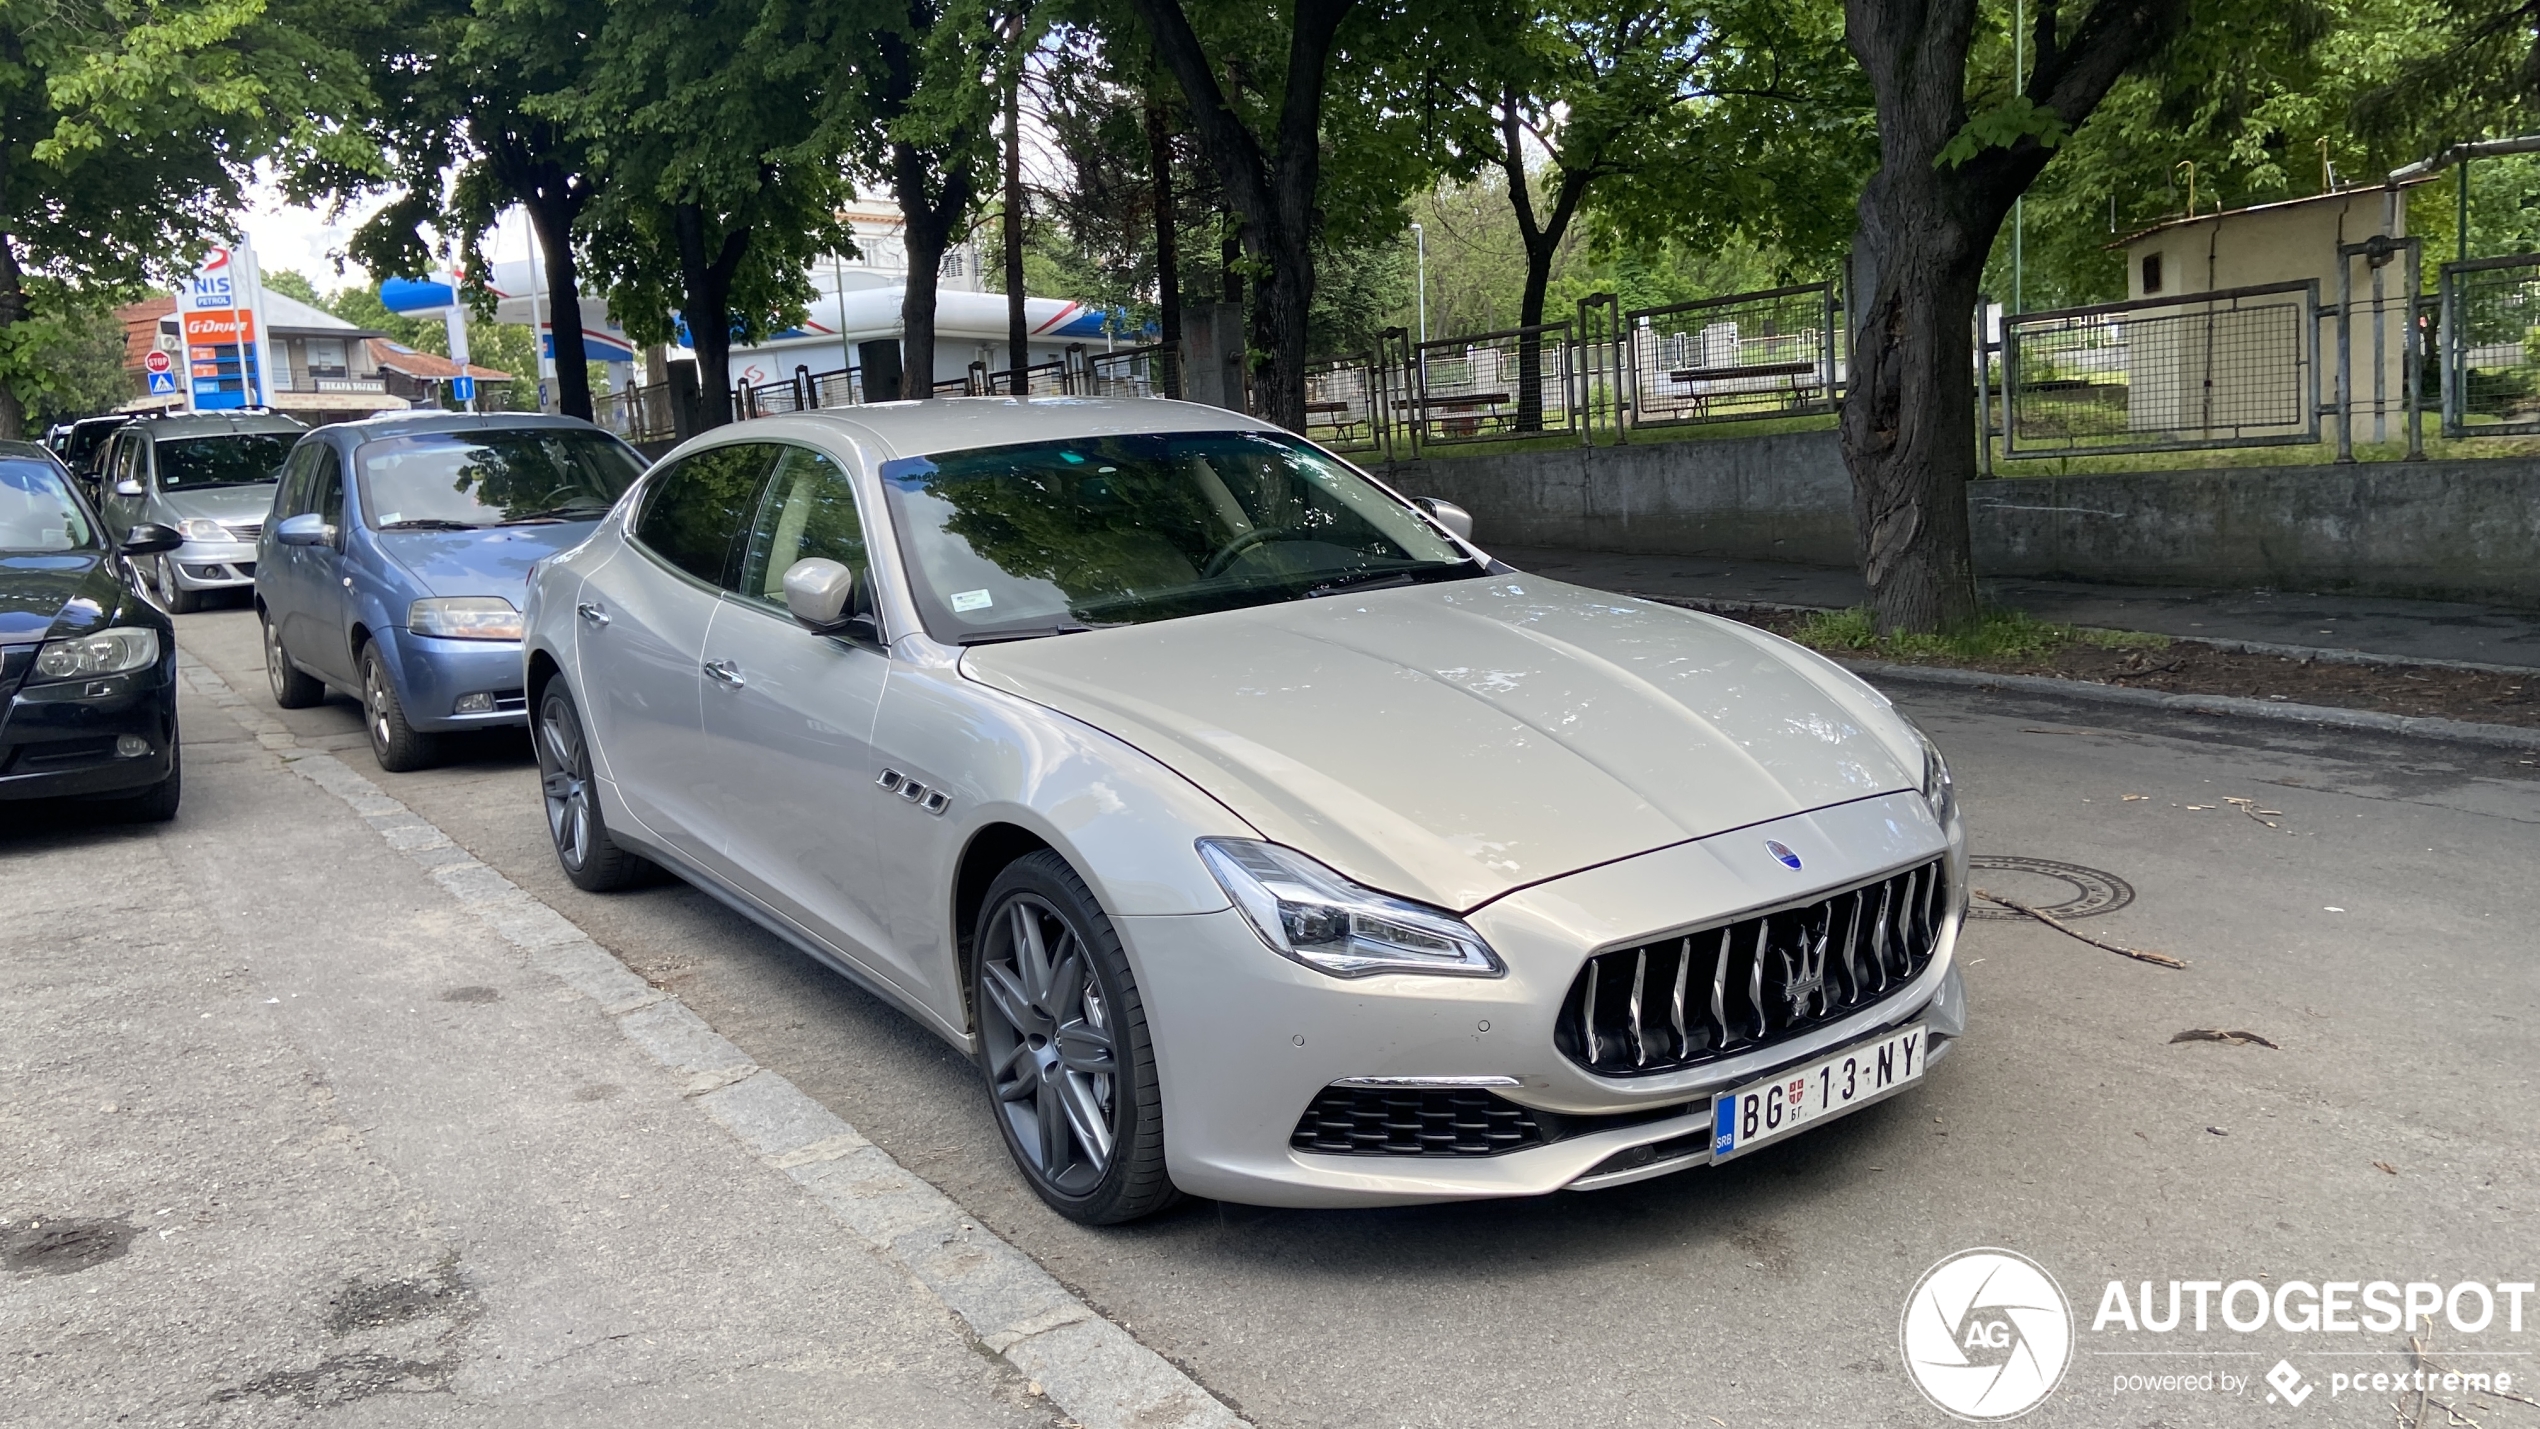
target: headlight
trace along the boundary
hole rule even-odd
[[[456,639],[495,640],[521,640],[524,630],[520,615],[508,600],[498,597],[427,598],[410,604],[407,627],[414,634]]]
[[[188,541],[229,543],[235,539],[227,529],[215,521],[202,518],[186,518],[175,523],[177,531]]]
[[[150,628],[118,627],[74,638],[49,642],[38,651],[33,668],[35,681],[71,680],[126,673],[150,667],[159,657],[158,634]]]
[[[1443,911],[1364,888],[1294,850],[1262,842],[1202,838],[1197,847],[1211,871],[1269,948],[1318,971],[1345,978],[1396,972],[1465,976],[1501,976],[1505,967],[1480,936],[1465,923]]]
[[[1956,818],[1954,783],[1944,758],[1931,739],[1917,729],[1923,752],[1922,794],[1931,808],[1936,820],[1945,828]]]

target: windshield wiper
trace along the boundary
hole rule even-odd
[[[1096,626],[1081,624],[1063,624],[974,633],[962,636],[955,643],[966,646],[1025,640],[1087,632]]]
[[[1414,584],[1421,578],[1415,573],[1407,571],[1371,572],[1339,577],[1309,586],[1303,593],[1309,598],[1355,589],[1365,589]]]
[[[461,531],[479,529],[475,524],[436,518],[413,518],[384,523],[376,529],[383,531],[402,530]]]
[[[593,519],[606,514],[609,508],[604,505],[597,506],[585,503],[550,508],[507,518],[494,524],[501,526],[547,522],[559,522],[574,519]]]

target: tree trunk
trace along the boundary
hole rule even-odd
[[[560,174],[552,190],[545,185],[524,195],[525,204],[537,233],[547,284],[557,383],[558,410],[564,415],[588,421],[594,417],[578,288],[578,265],[572,246],[572,227],[583,200],[564,191],[565,183]]]
[[[902,143],[893,145],[894,191],[903,215],[903,243],[908,267],[903,306],[903,371],[900,397],[919,400],[933,396],[936,339],[935,320],[941,263],[954,225],[970,208],[976,182],[967,164],[961,172],[943,174],[941,194],[929,192],[934,165],[929,155],[912,145]]]
[[[1240,265],[1243,252],[1242,221],[1231,213],[1223,213],[1221,217],[1220,251],[1221,302],[1241,305],[1244,300],[1244,281]]]
[[[701,205],[681,202],[672,209],[685,293],[683,313],[697,359],[700,390],[700,430],[727,424],[734,419],[730,370],[731,324],[729,297],[735,275],[748,246],[751,231],[745,227],[734,227],[709,254],[705,213]]]
[[[1179,399],[1182,395],[1178,357],[1182,335],[1177,211],[1172,174],[1172,150],[1163,104],[1151,90],[1145,97],[1145,119],[1155,210],[1160,341],[1176,358],[1163,364],[1161,377],[1165,397]]]
[[[1967,59],[1978,15],[1976,0],[1846,0],[1845,41],[1872,87],[1882,151],[1881,166],[1863,191],[1854,246],[1847,389],[1840,416],[1841,445],[1855,488],[1856,547],[1879,631],[1935,632],[1969,625],[1978,617],[1966,489],[1976,467],[1972,325],[1983,265],[2010,207],[2051,160],[2053,149],[2033,132],[1957,155],[1949,147],[1967,129]],[[2184,20],[2187,0],[2095,0],[2078,23],[2066,28],[2052,2],[2038,5],[2024,98],[2070,129],[2081,125],[2121,75],[2158,53]]]
[[[1008,81],[1005,98],[1004,213],[1003,232],[1010,366],[1008,390],[1017,396],[1029,396],[1029,357],[1024,266],[1025,200],[1021,174],[1020,137],[1020,70]]]
[[[1530,330],[1543,325],[1550,272],[1568,225],[1584,197],[1593,175],[1592,167],[1572,167],[1561,153],[1552,155],[1552,165],[1559,178],[1550,213],[1538,219],[1531,194],[1516,91],[1510,87],[1501,96],[1501,150],[1496,156],[1506,179],[1525,254],[1526,270],[1519,314],[1519,357],[1517,431],[1539,432],[1544,426],[1543,353],[1542,336]]]
[[[14,250],[15,236],[0,230],[0,343],[5,343],[12,329],[29,316],[20,267]],[[26,417],[25,410],[13,385],[0,375],[0,440],[19,440],[24,438]]]

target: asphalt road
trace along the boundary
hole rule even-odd
[[[536,893],[767,1066],[782,1072],[1255,1422],[1286,1427],[1943,1423],[1899,1368],[1898,1316],[1924,1268],[1960,1248],[2000,1245],[2033,1257],[2059,1278],[2081,1331],[2072,1369],[2034,1424],[2245,1424],[2271,1412],[2260,1377],[2281,1356],[2314,1381],[2335,1370],[2407,1368],[2397,1335],[2091,1333],[2107,1281],[2540,1280],[2533,1021],[2539,1008],[2540,764],[2509,753],[1973,693],[1895,691],[1952,757],[1978,854],[2050,858],[2115,873],[2137,892],[2132,904],[2077,925],[2108,940],[2187,958],[2186,972],[2129,961],[2026,921],[1978,921],[1963,942],[1972,1031],[1921,1090],[1736,1163],[1606,1192],[1521,1202],[1338,1214],[1199,1203],[1135,1228],[1087,1231],[1044,1211],[1008,1169],[973,1068],[903,1019],[683,885],[591,897],[564,882],[547,847],[525,737],[484,736],[434,772],[375,778],[473,853]],[[184,645],[267,709],[252,615],[224,609],[180,618]],[[2517,1334],[2434,1332],[2438,1352],[2540,1377],[2540,1303]],[[352,704],[276,714],[369,772]],[[2116,1392],[2115,1375],[2217,1371],[2239,1377],[2245,1392]],[[2391,1423],[2391,1397],[2319,1393],[2301,1415],[2325,1423]],[[1995,873],[1978,883],[2043,902],[2066,890],[2035,874]],[[290,829],[236,828],[242,878]],[[2249,1029],[2280,1047],[2170,1040],[2189,1028]],[[2484,1422],[2540,1424],[2540,1408],[2505,1402]],[[189,791],[189,820],[221,790]]]

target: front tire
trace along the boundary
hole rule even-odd
[[[275,702],[282,710],[313,707],[323,702],[327,691],[323,682],[297,669],[289,659],[277,628],[269,614],[261,616],[266,671]]]
[[[409,724],[376,642],[365,647],[362,660],[362,694],[366,727],[377,763],[385,772],[400,773],[427,768],[439,760],[438,740],[430,734],[414,730]]]
[[[542,696],[537,726],[533,734],[551,840],[563,871],[574,886],[589,892],[616,891],[646,881],[653,873],[652,864],[618,845],[608,831],[594,785],[589,748],[573,701],[561,678],[551,681]]]
[[[1166,1208],[1180,1197],[1166,1171],[1160,1090],[1142,1002],[1116,932],[1085,883],[1060,855],[1045,849],[1011,863],[990,886],[970,952],[983,1073],[993,1116],[1017,1166],[1041,1200],[1081,1224],[1104,1225],[1136,1220]]]
[[[202,598],[201,593],[185,589],[179,582],[173,557],[163,553],[156,562],[156,583],[163,607],[173,614],[191,613],[200,608]]]

